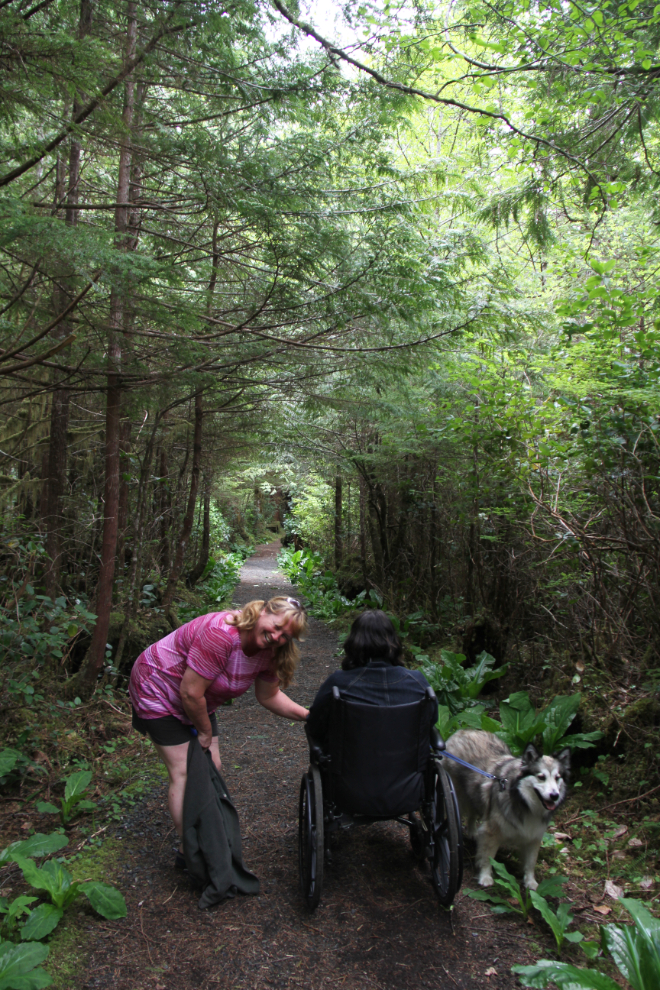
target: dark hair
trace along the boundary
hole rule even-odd
[[[353,623],[349,634],[344,644],[345,658],[342,663],[342,669],[349,670],[366,666],[370,660],[386,661],[392,665],[404,665],[401,659],[403,648],[391,621],[382,610],[366,610]]]

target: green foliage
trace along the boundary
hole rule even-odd
[[[563,990],[620,990],[619,984],[608,976],[598,971],[579,968],[569,963],[550,960],[540,960],[536,963],[528,966],[513,966],[511,971],[518,975],[523,986],[534,988],[542,988],[547,986],[550,981]]]
[[[49,947],[39,942],[29,942],[17,945],[11,942],[0,941],[0,990],[39,990],[50,985],[52,981],[45,971],[39,965],[48,957]]]
[[[357,606],[341,594],[337,586],[336,578],[331,571],[324,569],[323,560],[318,554],[308,550],[297,551],[285,546],[278,556],[278,566],[297,587],[307,601],[307,608],[310,614],[322,620],[328,621]]]
[[[32,913],[26,924],[30,925],[29,931],[47,928],[49,933],[57,924],[64,912],[81,893],[86,895],[94,909],[105,918],[114,919],[126,916],[127,911],[124,899],[120,892],[108,885],[94,881],[81,883],[73,880],[72,876],[63,865],[55,860],[49,860],[39,869],[32,860],[17,856],[15,860],[21,869],[26,882],[35,889],[44,892],[50,900],[50,907],[42,909],[32,923]]]
[[[439,709],[437,726],[444,740],[461,728],[480,729],[485,706],[476,701],[485,684],[506,674],[507,665],[494,669],[496,660],[484,650],[478,657],[476,664],[468,668],[464,667],[466,656],[443,649],[441,653],[441,663],[431,660],[425,655],[418,655],[420,669],[436,693]]]
[[[44,699],[32,679],[38,679],[39,665],[53,658],[59,661],[65,660],[81,633],[88,633],[95,623],[96,617],[80,598],[70,602],[64,595],[54,599],[35,591],[36,581],[30,581],[29,575],[45,557],[43,545],[37,540],[25,540],[4,533],[0,540],[0,557],[7,555],[12,565],[10,573],[0,573],[0,653],[5,664],[18,664],[7,683],[9,693],[29,706]],[[22,581],[17,577],[28,571],[28,576]]]
[[[68,837],[59,831],[47,835],[42,833],[36,833],[27,839],[12,843],[0,852],[0,865],[7,862],[15,861],[14,856],[37,858],[59,851],[68,844]]]
[[[47,896],[48,900],[32,907],[39,898],[31,895],[21,895],[11,901],[0,897],[0,929],[3,936],[12,941],[0,941],[0,989],[5,990],[38,990],[52,982],[44,971],[36,968],[47,957],[49,948],[40,941],[52,933],[68,908],[82,892],[96,912],[107,919],[118,919],[126,916],[127,910],[123,895],[112,886],[96,881],[78,882],[57,860],[49,860],[41,867],[37,867],[32,857],[41,857],[60,850],[69,841],[60,832],[48,835],[36,834],[25,840],[13,843],[0,852],[0,863],[12,861],[19,866],[28,885]],[[69,800],[79,792],[80,783],[69,777]],[[14,944],[19,937],[21,944]]]
[[[453,714],[457,713],[474,702],[486,684],[504,675],[508,669],[506,663],[495,670],[496,659],[485,651],[480,652],[473,667],[464,668],[466,656],[441,649],[441,663],[434,662],[427,657],[420,657],[420,668],[434,690],[439,702],[448,707]]]
[[[601,937],[603,948],[609,952],[622,975],[631,985],[634,990],[653,990],[658,987],[660,980],[660,920],[653,916],[643,904],[631,898],[620,898],[621,903],[633,919],[633,926],[626,926],[610,924],[601,927]]]
[[[203,597],[204,604],[201,610],[197,607],[184,603],[180,604],[177,609],[179,618],[182,623],[188,622],[200,614],[224,608],[240,579],[240,569],[245,558],[244,554],[239,551],[235,551],[222,554],[214,559],[210,559],[205,575],[195,589],[196,593]]]
[[[565,940],[574,943],[582,942],[584,936],[579,932],[568,932],[567,930],[573,920],[573,916],[570,912],[570,906],[566,903],[560,903],[555,912],[544,896],[537,891],[530,891],[531,902],[541,915],[550,928],[555,939],[558,953],[560,953]]]
[[[510,913],[519,915],[526,919],[529,915],[533,903],[531,897],[532,892],[522,888],[516,879],[507,869],[504,865],[491,858],[490,862],[493,872],[493,887],[484,889],[474,890],[467,889],[463,892],[473,899],[488,903],[493,913],[498,914]],[[566,882],[566,878],[556,876],[552,876],[545,879],[539,884],[536,892],[541,899],[551,896],[561,896],[561,885]]]
[[[499,704],[501,723],[486,716],[482,719],[482,728],[495,733],[510,749],[514,755],[521,756],[528,744],[536,742],[541,736],[543,753],[552,754],[563,748],[591,748],[598,739],[602,738],[602,732],[566,734],[568,728],[575,717],[580,704],[581,696],[579,692],[571,696],[556,696],[541,712],[536,712],[525,690],[513,694]]]
[[[601,926],[601,943],[604,950],[609,952],[621,975],[634,990],[656,990],[660,980],[660,921],[652,915],[641,902],[629,898],[619,898],[620,902],[633,918],[633,926],[610,924]],[[599,971],[578,968],[566,963],[540,959],[534,966],[513,966],[511,971],[518,975],[522,984],[527,987],[541,988],[552,982],[564,990],[616,990],[618,983]]]
[[[59,814],[63,825],[67,824],[75,815],[82,811],[90,811],[96,808],[96,804],[84,798],[84,794],[91,782],[93,776],[91,771],[81,770],[69,776],[65,783],[65,793],[59,808],[48,802],[37,802],[37,810],[42,813]]]
[[[1,927],[3,936],[11,937],[22,915],[29,915],[31,911],[30,905],[34,903],[39,898],[21,895],[10,901],[5,897],[0,897],[0,913],[3,917]]]

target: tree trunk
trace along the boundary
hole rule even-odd
[[[46,594],[54,600],[60,591],[62,547],[62,498],[65,491],[67,463],[67,442],[70,394],[69,389],[56,387],[52,397],[50,432],[48,456],[48,487],[46,509],[46,551],[49,559],[44,576]],[[70,145],[66,199],[65,222],[69,227],[76,227],[78,220],[78,206],[81,154],[81,143],[73,136]],[[54,294],[54,308],[56,314],[65,309],[69,302],[75,282],[75,275],[71,270],[60,275],[61,284]],[[81,40],[90,32],[92,23],[92,4],[87,0],[81,0],[78,35]],[[56,198],[58,207],[65,196],[65,175],[64,164],[58,156],[57,165]],[[55,340],[64,340],[71,334],[72,324],[66,318],[58,324],[52,334]],[[77,93],[71,114],[74,120],[80,108]],[[60,376],[55,370],[53,374],[54,385]]]
[[[359,527],[360,549],[360,557],[363,579],[366,585],[368,581],[367,560],[366,524],[365,513],[365,485],[364,480],[360,474],[358,477],[359,489]]]
[[[118,579],[123,579],[125,563],[125,544],[128,521],[129,496],[130,462],[129,458],[130,448],[131,420],[125,420],[121,425],[119,446],[120,454],[120,476],[118,518],[118,533],[116,559],[117,559]],[[117,598],[122,599],[123,587],[117,590]]]
[[[144,526],[148,493],[148,486],[156,434],[161,417],[158,414],[146,448],[141,468],[138,489],[134,528],[134,538],[127,592],[125,596],[124,618],[118,644],[115,652],[114,661],[115,667],[119,669],[122,660],[125,647],[139,603],[139,582],[141,553],[144,537]]]
[[[81,671],[81,684],[88,690],[93,690],[99,672],[103,666],[112,605],[112,594],[116,557],[118,526],[120,471],[119,445],[122,385],[121,380],[121,362],[122,358],[121,335],[124,319],[124,294],[120,288],[113,286],[110,299],[110,324],[108,336],[108,355],[105,460],[104,514],[101,559],[96,602],[97,619],[85,664]],[[127,249],[128,206],[131,158],[131,129],[133,118],[135,82],[130,78],[126,80],[123,116],[124,136],[120,148],[118,181],[115,214],[115,246],[122,250]],[[129,2],[127,12],[128,17],[125,59],[130,60],[135,55],[137,35],[136,2]]]
[[[171,520],[171,496],[169,484],[167,455],[164,445],[160,451],[160,457],[158,491],[158,496],[160,519],[160,531],[159,560],[162,574],[169,573],[170,565],[170,559],[169,528]]]
[[[205,478],[203,500],[203,518],[202,541],[200,555],[198,560],[195,566],[188,575],[187,582],[190,587],[193,587],[202,576],[205,570],[209,560],[210,550],[210,483],[208,478]]]
[[[334,547],[335,567],[337,570],[342,566],[343,551],[342,512],[342,479],[341,475],[338,471],[335,478],[335,495],[334,518]]]
[[[203,390],[198,390],[195,396],[195,420],[193,444],[193,456],[191,474],[191,482],[187,506],[183,521],[180,535],[177,542],[175,557],[169,576],[162,604],[166,615],[169,611],[176,589],[177,583],[183,567],[184,557],[194,522],[194,515],[198,489],[202,446],[203,398]]]

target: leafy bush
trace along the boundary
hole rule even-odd
[[[566,903],[560,903],[555,912],[544,896],[538,891],[529,891],[532,904],[539,912],[550,928],[556,941],[557,949],[559,954],[565,940],[575,943],[583,941],[584,936],[579,932],[575,931],[571,932],[566,931],[575,917],[570,913],[570,905]]]
[[[297,551],[284,547],[278,556],[278,566],[307,600],[309,613],[320,619],[327,621],[335,618],[343,612],[355,607],[357,603],[349,600],[340,593],[333,573],[325,569],[321,556],[309,550]],[[359,601],[361,605],[366,599],[364,592]]]
[[[86,896],[94,910],[103,917],[114,920],[127,916],[127,908],[122,894],[112,886],[95,881],[77,882],[61,863],[50,859],[39,868],[33,860],[58,851],[68,843],[67,837],[60,833],[47,834],[36,834],[25,840],[12,843],[0,852],[0,864],[14,862],[19,866],[28,885],[48,898],[33,908],[39,896],[21,895],[10,901],[5,897],[0,897],[0,926],[4,938],[0,939],[0,990],[39,990],[52,982],[46,972],[38,968],[48,955],[48,947],[39,941],[51,934],[63,916],[65,910],[82,894]],[[17,946],[16,939],[23,943]]]
[[[506,665],[494,670],[495,658],[484,651],[478,656],[476,666],[464,668],[466,656],[443,649],[441,653],[442,664],[430,660],[428,656],[419,654],[417,658],[420,663],[420,668],[435,692],[439,705],[439,712],[437,726],[444,740],[461,728],[481,729],[482,716],[486,707],[476,701],[485,684],[502,676],[506,671]]]
[[[660,920],[654,917],[643,904],[634,899],[620,898],[620,902],[633,918],[633,926],[610,924],[601,926],[601,943],[603,950],[609,952],[620,973],[634,990],[656,990],[660,983]],[[518,975],[524,987],[543,988],[551,982],[564,990],[620,990],[619,984],[600,971],[580,968],[564,962],[542,959],[530,966],[514,966],[511,971]]]
[[[3,600],[0,604],[0,652],[4,663],[20,663],[20,673],[12,673],[6,686],[11,694],[28,704],[42,700],[30,682],[30,670],[25,670],[25,661],[32,661],[32,666],[53,658],[64,660],[68,657],[78,636],[83,632],[88,632],[95,623],[96,616],[88,610],[80,598],[71,603],[63,596],[53,600],[47,596],[36,594],[32,584],[26,584],[23,589],[15,587],[4,578],[0,591]]]
[[[496,659],[485,651],[478,656],[476,666],[464,668],[466,656],[443,649],[441,653],[441,664],[432,661],[426,656],[417,658],[421,661],[420,668],[434,690],[439,702],[448,708],[453,715],[472,705],[487,683],[503,676],[507,669],[507,665],[494,669]]]
[[[180,604],[177,608],[179,618],[181,622],[187,622],[201,614],[223,607],[227,600],[231,595],[240,578],[240,572],[244,559],[244,554],[238,551],[224,554],[220,559],[210,560],[201,582],[197,587],[197,591],[203,598],[205,603],[201,612],[197,607],[186,604]]]
[[[541,711],[537,713],[532,705],[527,691],[515,692],[499,704],[501,723],[484,715],[482,719],[482,728],[495,733],[510,749],[513,755],[521,756],[527,745],[542,737],[542,751],[547,754],[554,753],[563,748],[590,748],[603,734],[599,731],[567,735],[567,730],[574,719],[580,704],[581,696],[579,692],[570,696],[557,696]]]
[[[532,892],[521,887],[516,879],[503,864],[491,858],[490,863],[493,870],[493,888],[474,890],[467,889],[463,892],[473,899],[488,903],[494,914],[512,913],[520,915],[526,919],[530,912],[532,905]],[[541,900],[551,896],[561,896],[561,885],[566,882],[566,878],[552,876],[543,880],[538,886],[536,893]]]
[[[67,824],[78,812],[92,810],[96,807],[95,803],[84,799],[84,794],[92,780],[92,773],[88,771],[79,771],[66,778],[64,797],[59,808],[48,802],[37,802],[37,809],[40,813],[59,814],[63,825]]]

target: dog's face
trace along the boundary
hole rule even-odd
[[[523,765],[521,779],[519,785],[528,798],[536,797],[547,812],[554,812],[565,799],[567,790],[567,783],[570,776],[570,751],[566,749],[552,756],[540,756],[534,746],[530,744],[526,749],[523,758]]]

